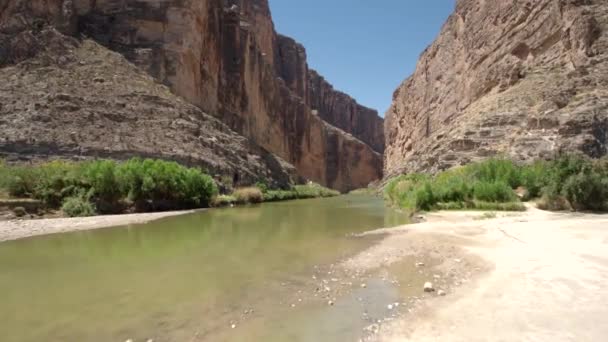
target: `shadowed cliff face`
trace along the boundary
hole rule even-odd
[[[387,145],[385,160],[385,176],[404,172],[440,170],[498,154],[505,154],[520,161],[548,157],[562,151],[580,151],[595,157],[606,155],[605,133],[608,129],[608,3],[602,0],[540,0],[534,1],[458,0],[455,12],[448,20],[437,39],[421,56],[414,74],[395,91],[393,103],[386,116],[385,128]]]
[[[267,0],[155,0],[147,1],[125,0],[3,0],[0,6],[0,32],[8,35],[46,23],[54,25],[63,33],[75,36],[84,35],[119,53],[169,87],[175,93],[203,110],[216,116],[234,130],[294,165],[302,176],[343,191],[364,186],[382,176],[383,124],[376,112],[359,105],[350,97],[338,92],[307,66],[305,49],[293,40],[275,34]],[[14,52],[8,51],[7,61]]]

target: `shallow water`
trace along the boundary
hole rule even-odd
[[[406,217],[385,207],[381,199],[365,196],[344,196],[335,198],[264,204],[259,206],[214,210],[160,220],[149,224],[39,237],[0,244],[0,292],[2,296],[0,315],[1,341],[105,341],[197,341],[338,341],[356,338],[360,332],[361,319],[358,313],[349,318],[349,301],[344,301],[331,308],[301,294],[309,291],[311,273],[364,249],[374,242],[371,238],[353,238],[348,235],[375,228],[394,226],[408,222]]]

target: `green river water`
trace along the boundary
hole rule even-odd
[[[368,196],[351,195],[334,198],[296,201],[237,208],[217,209],[156,221],[148,224],[38,237],[0,244],[0,340],[5,342],[76,341],[108,342],[141,341],[328,341],[357,340],[364,324],[352,301],[344,300],[333,306],[308,294],[315,284],[311,279],[312,274],[373,244],[373,238],[354,238],[351,234],[375,228],[394,226],[408,222],[405,216],[385,207],[381,199]],[[384,287],[374,294],[371,280],[372,297],[397,296]]]

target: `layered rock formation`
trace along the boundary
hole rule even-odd
[[[34,33],[24,32],[12,37],[10,49],[12,61],[26,60],[15,65],[0,68],[0,144],[0,155],[15,160],[62,158],[76,159],[101,158],[125,159],[136,156],[175,160],[187,165],[200,166],[225,181],[246,184],[264,180],[275,186],[287,186],[298,179],[295,169],[288,163],[250,142],[213,117],[173,94],[168,87],[158,84],[146,73],[132,65],[121,55],[105,48],[90,40],[80,41],[63,35],[51,28]]]
[[[218,117],[230,127],[262,147],[293,164],[302,176],[343,191],[363,186],[382,176],[383,123],[375,112],[359,105],[350,97],[338,92],[307,66],[305,49],[294,41],[275,33],[267,0],[200,0],[196,1],[166,0],[139,1],[135,0],[4,0],[0,8],[0,32],[9,37],[18,32],[50,24],[65,34],[75,36],[86,36],[121,54],[170,88],[176,94],[205,111]],[[0,48],[0,58],[9,61],[15,52]]]
[[[581,151],[593,157],[606,156],[608,137],[608,3],[604,0],[517,0],[509,1],[487,0],[457,0],[455,13],[450,16],[436,41],[422,54],[414,74],[395,91],[393,103],[386,116],[385,130],[387,137],[385,164],[386,177],[403,172],[436,171],[502,153],[520,161],[548,157],[563,151]]]

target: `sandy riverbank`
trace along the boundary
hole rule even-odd
[[[606,341],[608,337],[608,325],[605,321],[608,311],[608,215],[550,213],[534,209],[525,213],[506,214],[494,219],[481,219],[481,213],[454,212],[431,214],[426,223],[374,231],[366,234],[389,234],[378,244],[345,262],[345,267],[370,270],[393,263],[397,265],[413,255],[431,255],[436,261],[429,274],[442,272],[442,286],[448,294],[443,297],[435,294],[414,302],[410,310],[395,320],[382,324],[378,332],[367,337],[369,341],[560,341]]]
[[[29,237],[86,230],[105,228],[124,225],[141,224],[168,217],[192,213],[195,211],[175,211],[169,212],[118,215],[99,216],[80,218],[57,218],[33,220],[18,220],[0,221],[0,242],[4,241],[15,240]]]

